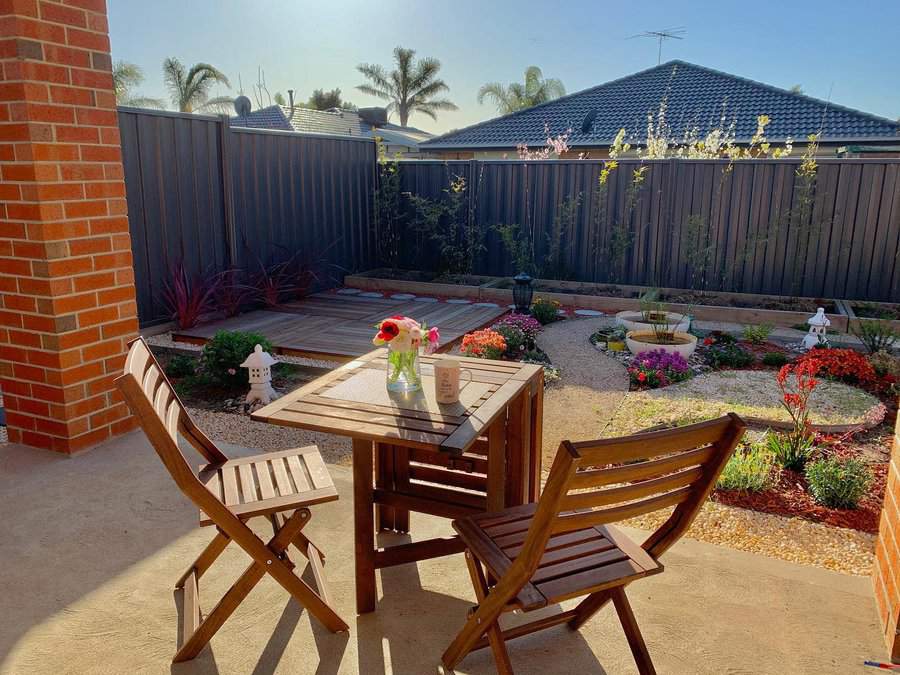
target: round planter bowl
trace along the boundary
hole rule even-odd
[[[652,331],[652,324],[643,320],[643,314],[639,311],[621,311],[616,314],[616,323],[622,326],[628,331],[640,331],[638,332]],[[666,317],[668,325],[677,333],[686,333],[690,327],[690,321],[685,315],[672,312],[667,312]]]
[[[676,344],[658,344],[654,342],[655,338],[653,331],[642,330],[629,332],[626,337],[626,343],[630,352],[635,355],[656,350],[663,350],[669,353],[677,353],[687,360],[695,351],[697,344],[697,337],[684,332],[675,332],[674,337]]]

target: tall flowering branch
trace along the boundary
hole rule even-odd
[[[571,127],[563,133],[556,136],[551,136],[549,126],[549,124],[545,123],[545,131],[546,137],[545,146],[538,150],[530,150],[526,144],[522,143],[516,146],[519,159],[524,160],[543,160],[548,159],[553,155],[560,157],[569,150],[568,139],[572,131]]]
[[[793,423],[793,429],[786,434],[787,444],[794,450],[796,455],[802,455],[809,446],[814,435],[809,418],[809,409],[808,400],[819,382],[815,377],[821,365],[814,359],[808,359],[795,364],[789,364],[782,367],[776,377],[777,384],[782,394],[782,405],[788,413]]]

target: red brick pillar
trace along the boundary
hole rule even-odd
[[[0,351],[0,388],[4,396],[10,440],[66,453],[81,450],[131,428],[132,422],[111,381],[122,366],[126,341],[137,333],[136,305],[119,136],[113,87],[105,0],[0,0]]]
[[[873,577],[876,600],[891,660],[900,663],[900,583],[900,517],[900,417],[898,417],[893,443],[892,455],[888,473],[888,478],[876,549],[876,559]]]

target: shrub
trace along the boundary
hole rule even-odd
[[[852,384],[871,384],[876,378],[875,371],[871,363],[860,353],[852,349],[814,349],[799,357],[796,362],[798,365],[812,360],[818,364],[817,374],[822,376]]]
[[[743,329],[743,337],[748,341],[754,344],[762,344],[766,342],[774,329],[774,326],[770,324],[760,324],[758,325],[746,325]]]
[[[196,326],[202,316],[215,310],[215,298],[221,278],[218,274],[212,276],[189,273],[182,259],[171,265],[170,276],[162,290],[163,301],[178,329],[187,329]]]
[[[775,460],[781,467],[796,471],[802,471],[811,455],[814,448],[814,435],[795,435],[772,432],[767,435],[766,442],[767,449],[772,453]]]
[[[531,307],[531,314],[542,325],[547,325],[559,319],[558,311],[560,307],[560,303],[556,301],[544,299],[539,297],[533,303]]]
[[[766,490],[774,484],[778,470],[774,453],[762,444],[754,444],[736,451],[729,460],[717,482],[717,488],[724,490],[737,490],[753,492],[760,492]]]
[[[472,357],[490,359],[499,359],[505,352],[507,348],[506,342],[502,335],[495,331],[490,329],[484,329],[467,334],[463,336],[461,347],[461,351],[464,355]]]
[[[870,355],[868,359],[878,377],[892,376],[895,378],[900,378],[900,360],[886,351],[879,351]]]
[[[164,369],[167,376],[171,378],[181,378],[190,376],[196,374],[198,364],[196,358],[183,354],[175,354],[168,362]]]
[[[861,340],[870,354],[874,354],[881,351],[885,351],[889,352],[899,337],[897,333],[887,322],[876,320],[860,320],[858,329],[852,331],[855,336]]]
[[[787,363],[788,359],[787,355],[781,352],[768,352],[763,355],[762,362],[765,365],[779,368]]]
[[[222,384],[230,386],[240,386],[248,384],[248,370],[239,366],[259,343],[265,351],[272,352],[272,346],[268,339],[258,333],[234,331],[218,331],[206,344],[203,349],[203,360],[205,369],[212,378]]]
[[[830,508],[855,509],[871,484],[871,474],[863,461],[856,458],[843,459],[832,457],[820,459],[810,463],[806,470],[806,476],[809,493],[817,503]]]
[[[738,342],[731,334],[716,330],[711,332],[703,339],[703,345],[708,347],[715,346],[721,346],[735,344]]]
[[[506,345],[506,353],[511,356],[518,356],[520,352],[525,349],[526,337],[523,331],[519,328],[513,325],[497,323],[490,329],[497,332],[504,338]]]
[[[542,324],[535,318],[526,314],[510,313],[498,321],[496,325],[506,325],[513,326],[521,330],[529,344],[534,342],[538,334],[543,328]]]
[[[633,359],[628,371],[632,384],[642,387],[655,388],[665,386],[671,383],[685,380],[691,377],[692,373],[687,362],[680,354],[667,352],[661,349],[641,353]]]
[[[752,353],[735,342],[729,343],[716,343],[706,349],[703,355],[705,362],[713,368],[717,369],[722,368],[740,368],[748,366],[753,363],[755,357]]]
[[[521,361],[526,362],[535,363],[550,364],[551,362],[546,353],[539,349],[535,349],[526,350],[522,356]]]
[[[222,311],[226,317],[233,317],[239,315],[245,306],[253,302],[256,296],[256,292],[254,288],[243,282],[243,271],[237,268],[230,268],[222,273],[221,280],[215,296],[215,303],[218,309]]]

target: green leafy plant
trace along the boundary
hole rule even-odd
[[[517,223],[511,224],[498,224],[493,227],[500,237],[502,243],[512,261],[517,273],[523,272],[532,275],[537,273],[534,257],[533,245],[528,231]]]
[[[897,340],[900,335],[886,322],[878,320],[867,320],[863,319],[858,321],[858,328],[852,331],[855,336],[862,341],[867,350],[871,355],[881,351],[889,352]]]
[[[171,378],[182,378],[191,376],[197,373],[199,363],[196,358],[183,354],[175,354],[169,360],[164,369],[167,376]]]
[[[753,363],[755,358],[752,353],[740,345],[732,342],[733,343],[719,343],[708,346],[703,355],[705,362],[713,368],[717,369],[726,368],[741,368],[746,367]]]
[[[762,364],[772,367],[780,367],[786,364],[788,361],[787,355],[781,352],[773,352],[775,351],[765,353],[762,358]]]
[[[520,352],[524,350],[526,342],[526,335],[521,329],[513,325],[497,323],[490,328],[504,337],[506,344],[506,352],[507,356],[516,357]]]
[[[248,382],[248,370],[239,366],[254,349],[257,344],[261,345],[263,350],[271,353],[273,348],[269,340],[260,334],[251,332],[229,331],[218,331],[204,346],[202,353],[204,368],[213,379],[219,383],[228,386],[245,386]]]
[[[557,205],[551,230],[546,236],[546,250],[540,271],[540,276],[544,278],[565,279],[569,276],[566,260],[573,244],[571,235],[575,230],[577,223],[578,213],[582,203],[583,194],[579,193],[575,195],[566,197]]]
[[[878,377],[892,376],[896,379],[900,379],[900,358],[894,356],[886,351],[879,351],[870,355],[868,359]]]
[[[773,324],[759,324],[757,325],[745,325],[742,332],[744,339],[754,344],[764,344],[768,339],[774,329]]]
[[[766,446],[773,455],[777,463],[784,468],[796,471],[802,471],[814,448],[814,437],[810,435],[794,436],[787,434],[772,432],[766,436]]]
[[[378,162],[377,167],[377,183],[374,195],[374,222],[380,258],[386,266],[395,269],[399,266],[401,251],[403,215],[401,211],[401,179],[398,161],[388,158],[385,147],[380,138],[376,137]]]
[[[756,443],[737,450],[730,458],[717,482],[717,488],[723,490],[736,490],[752,492],[761,492],[771,487],[776,482],[779,470],[774,453],[763,444]]]
[[[830,457],[816,460],[808,465],[805,472],[809,493],[817,503],[830,508],[855,509],[868,490],[872,480],[871,474],[865,463],[856,458],[844,458]]]
[[[559,302],[538,297],[533,303],[531,307],[531,315],[543,325],[547,325],[559,319],[558,313],[560,306]]]
[[[444,191],[446,198],[435,200],[411,194],[409,198],[415,213],[413,225],[419,232],[434,242],[440,255],[440,272],[451,274],[472,274],[477,257],[484,249],[484,230],[475,217],[473,200],[468,197],[469,186],[465,178],[456,175]]]

